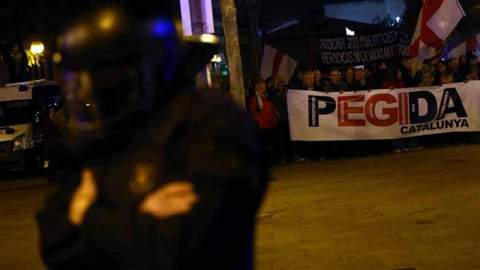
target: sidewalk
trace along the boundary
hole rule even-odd
[[[268,195],[259,215],[256,244],[256,265],[258,270],[282,269],[371,270],[410,269],[425,270],[473,270],[480,269],[480,145],[429,150],[404,154],[379,156],[360,159],[334,160],[321,163],[299,163],[283,165],[272,170],[275,181],[271,183]]]

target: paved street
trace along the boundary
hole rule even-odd
[[[13,172],[6,175],[2,171],[0,174],[0,269],[5,270],[16,269],[29,270],[44,269],[38,251],[38,237],[35,216],[36,210],[40,208],[43,203],[45,195],[54,190],[54,186],[47,183],[47,180],[43,178],[36,178],[26,175],[21,172]]]
[[[377,270],[402,269],[433,270],[471,270],[480,269],[480,146],[465,146],[461,147],[428,150],[412,153],[346,160],[337,160],[320,163],[288,164],[274,170],[275,181],[271,184],[269,194],[261,212],[258,227],[256,249],[257,270],[282,269],[325,269],[346,270],[354,269]]]
[[[256,253],[257,270],[282,269],[318,269],[339,270],[362,269],[369,270],[414,269],[421,270],[480,270],[480,180],[480,146],[460,147],[437,149],[397,155],[389,155],[358,159],[334,160],[321,163],[299,163],[283,165],[274,170],[275,181],[271,183],[269,194],[260,214],[257,236]],[[43,269],[38,253],[38,241],[34,214],[43,202],[44,196],[53,190],[54,186],[47,184],[46,180],[13,173],[0,176],[0,269]]]

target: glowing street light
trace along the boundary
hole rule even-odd
[[[211,60],[211,62],[218,63],[219,63],[223,60],[222,59],[220,55],[214,55],[214,56]]]
[[[44,49],[44,47],[43,43],[39,42],[33,42],[30,47],[31,52],[35,54],[39,54],[43,53]]]
[[[115,11],[113,10],[106,10],[100,17],[98,21],[98,25],[100,29],[107,32],[113,29],[113,28],[117,22],[117,15]]]
[[[59,64],[62,60],[62,55],[58,52],[54,53],[54,54],[52,58],[54,62],[54,63]]]
[[[214,35],[210,34],[203,34],[199,36],[200,41],[204,43],[210,43],[214,44],[219,42],[219,38]]]
[[[43,54],[45,48],[43,44],[43,43],[36,41],[31,44],[30,49],[29,51],[26,51],[28,58],[29,66],[33,67],[32,68],[33,75],[35,78],[42,79],[43,75],[42,74],[42,70],[41,66],[45,63],[42,60],[42,52]]]

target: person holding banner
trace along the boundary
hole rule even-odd
[[[325,83],[323,79],[322,78],[322,74],[320,70],[315,70],[313,71],[314,75],[315,86],[319,89],[323,89],[324,83]]]
[[[386,79],[382,87],[384,89],[388,89],[393,90],[397,88],[406,88],[403,80],[403,76],[402,67],[405,67],[403,63],[401,66],[392,66],[387,70]],[[392,147],[395,153],[400,153],[404,152],[415,151],[423,149],[423,147],[419,146],[418,143],[417,138],[413,137],[406,139],[396,139],[392,140]]]
[[[276,88],[276,94],[272,98],[272,100],[275,104],[278,111],[279,120],[278,129],[278,153],[277,160],[283,163],[293,161],[294,157],[292,144],[290,135],[289,120],[288,116],[287,99],[287,90],[286,86],[284,82],[280,81]]]
[[[428,80],[430,76],[429,76],[431,72],[431,62],[429,59],[425,59],[423,62],[422,68],[418,71],[417,72],[415,76],[415,82],[417,85],[418,86],[427,86],[428,84]]]
[[[402,79],[403,75],[403,74],[398,66],[393,66],[388,68],[387,73],[386,71],[385,81],[382,86],[382,89],[388,89],[393,90],[396,88],[405,88],[405,85]],[[395,153],[397,153],[408,152],[409,150],[406,146],[406,139],[395,139],[390,143],[392,143],[392,147]]]
[[[478,80],[479,77],[480,79],[480,69],[478,65],[478,60],[476,54],[473,52],[468,52],[466,58],[467,60],[465,68],[464,66],[465,72],[465,76],[463,76],[469,80]],[[476,76],[473,74],[476,70]]]
[[[374,88],[377,89],[377,88],[381,88],[385,80],[387,68],[388,68],[388,65],[386,61],[382,61],[377,64],[377,67],[374,74],[372,79]]]
[[[412,60],[408,57],[402,57],[401,62],[400,66],[399,64],[399,69],[402,74],[402,79],[404,86],[402,87],[417,87],[419,83],[415,81],[414,75],[411,68],[412,64]]]
[[[432,83],[435,85],[441,85],[449,83],[453,83],[453,79],[451,75],[448,71],[446,62],[439,62],[436,69],[434,82]]]
[[[313,72],[311,71],[306,71],[304,75],[304,85],[302,88],[302,90],[316,91],[320,91],[320,90],[315,84],[315,76]]]
[[[330,81],[324,84],[323,91],[327,93],[332,92],[338,92],[342,93],[345,91],[349,91],[348,85],[344,82],[341,81],[341,72],[337,69],[332,69],[330,72]]]
[[[341,156],[345,154],[345,150],[348,146],[348,143],[340,142],[334,142],[328,144],[324,142],[318,142],[311,147],[310,150],[317,154],[311,154],[309,155],[312,161],[318,160],[317,155],[320,161],[326,161],[326,156],[327,148],[332,148],[338,150],[335,152]],[[349,91],[350,89],[346,82],[342,81],[342,73],[337,69],[332,69],[330,72],[330,81],[324,84],[323,90],[325,93],[336,92],[342,93],[345,91]]]
[[[451,73],[454,82],[461,82],[465,80],[465,77],[462,78],[462,75],[460,71],[459,70],[459,62],[458,58],[454,57],[448,60],[448,67],[450,73]]]
[[[345,81],[344,81],[347,85],[349,89],[349,90],[353,90],[355,82],[354,76],[354,72],[353,68],[348,68],[345,73]]]
[[[472,65],[469,69],[467,75],[467,80],[477,80],[479,79],[478,72],[479,72],[478,67]]]
[[[363,69],[358,69],[356,70],[355,71],[355,81],[353,85],[353,89],[351,89],[355,91],[358,90],[370,90],[374,88],[374,86],[370,80],[367,80],[365,70]]]
[[[434,80],[434,77],[432,73],[427,73],[428,74],[425,74],[423,79],[422,80],[422,81],[419,85],[419,87],[429,87],[435,85],[433,84]]]

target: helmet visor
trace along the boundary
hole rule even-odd
[[[64,91],[70,116],[70,122],[69,127],[73,135],[78,135],[84,133],[93,133],[103,131],[114,125],[118,125],[123,121],[134,113],[139,110],[140,105],[139,103],[141,91],[141,81],[138,68],[133,64],[118,64],[100,68],[91,68],[87,70],[66,70],[64,73]]]

